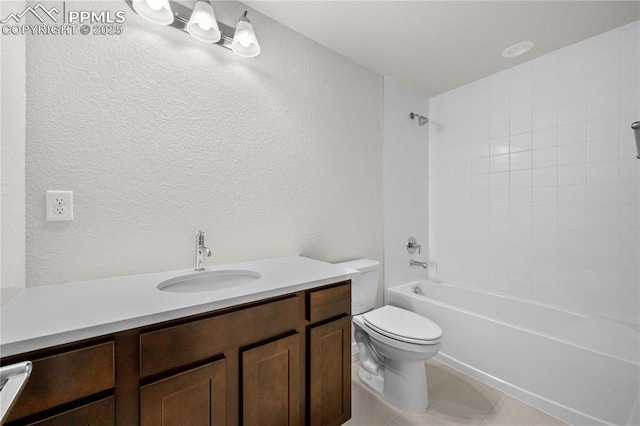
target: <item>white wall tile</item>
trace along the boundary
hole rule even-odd
[[[535,130],[543,129],[557,126],[559,117],[559,110],[556,108],[549,108],[551,109],[546,109],[534,111],[533,116],[532,128]]]
[[[587,226],[592,227],[602,227],[617,228],[619,223],[619,210],[617,206],[587,206]]]
[[[562,205],[558,207],[558,225],[563,226],[579,226],[584,227],[586,224],[586,208],[583,206],[572,206]]]
[[[560,105],[558,109],[558,118],[557,122],[559,125],[563,125],[577,122],[587,120],[587,102],[583,100],[575,102]]]
[[[636,229],[624,228],[619,228],[619,237],[618,239],[619,245],[618,249],[621,251],[625,251],[638,253],[640,250],[640,230]]]
[[[534,206],[532,209],[532,221],[533,225],[539,225],[554,226],[558,224],[558,207],[554,206]]]
[[[561,104],[573,103],[585,100],[587,96],[587,84],[586,79],[577,79],[564,82],[559,86],[558,93],[558,103]]]
[[[511,189],[509,195],[510,205],[515,207],[530,206],[532,205],[532,188],[517,188],[515,189]]]
[[[604,161],[602,162],[597,162],[589,164],[587,168],[587,183],[598,183],[617,182],[619,179],[619,161]]]
[[[471,148],[471,154],[472,158],[477,158],[482,157],[489,156],[490,145],[490,141],[488,140],[477,141],[472,143]]]
[[[619,242],[619,235],[612,231],[610,227],[590,227],[587,236],[587,247],[593,249],[616,251],[618,250]]]
[[[617,182],[615,183],[601,183],[589,185],[587,188],[587,205],[619,205],[619,186]]]
[[[587,127],[586,122],[578,122],[576,123],[564,125],[558,127],[558,144],[561,145],[569,144],[582,143],[586,142],[587,138]]]
[[[612,93],[608,92],[597,96],[589,97],[587,104],[587,118],[590,119],[603,117],[620,113],[620,93],[616,91]]]
[[[640,228],[640,209],[638,206],[622,205],[619,208],[619,222],[621,228],[629,228],[636,229]]]
[[[582,226],[559,226],[557,229],[557,242],[560,246],[567,247],[586,247],[587,241],[587,234],[586,227]]]
[[[532,148],[532,136],[531,132],[526,132],[519,134],[512,134],[510,138],[510,150],[512,153],[515,152],[531,150]]]
[[[610,116],[588,120],[587,125],[587,140],[590,141],[611,138],[620,136],[620,131],[618,121],[618,117],[614,115]]]
[[[503,155],[496,155],[490,157],[490,172],[496,172],[505,171],[509,170],[509,157],[508,153]]]
[[[620,204],[627,205],[638,205],[640,202],[640,183],[637,181],[631,181],[627,182],[619,182],[619,200]]]
[[[510,155],[510,161],[508,164],[511,170],[517,170],[530,169],[532,164],[532,151],[523,151],[511,154]],[[503,171],[501,170],[496,170],[497,171]]]
[[[587,169],[586,164],[576,164],[572,165],[564,165],[558,167],[558,185],[573,185],[582,184],[586,183]]]
[[[586,162],[587,158],[587,154],[586,145],[583,143],[575,143],[577,144],[563,145],[558,146],[558,164],[561,165],[582,163]]]
[[[490,122],[490,138],[497,138],[507,136],[509,135],[509,118],[499,120]]]
[[[619,151],[620,147],[619,138],[611,138],[609,139],[595,140],[587,143],[588,157],[588,162],[594,162],[619,159],[620,155]]]
[[[564,185],[558,187],[558,205],[586,205],[586,185]]]
[[[520,207],[512,205],[509,210],[509,223],[511,224],[528,225],[532,224],[532,209],[529,207]]]
[[[442,265],[438,272],[446,280],[476,280],[482,288],[568,307],[618,319],[640,323],[640,172],[630,123],[640,117],[640,21],[559,50],[430,100],[430,106],[443,118],[441,126],[448,131],[432,133],[429,162],[433,179],[430,183],[431,241],[438,251],[435,261]]]
[[[532,95],[526,95],[510,99],[509,108],[509,117],[526,116],[530,117],[532,110]]]
[[[532,172],[529,168],[524,170],[514,170],[510,172],[510,188],[530,188],[532,185]]]
[[[557,205],[557,187],[534,187],[532,193],[533,195],[532,202],[534,206],[544,206]]]
[[[490,155],[494,155],[505,154],[509,153],[509,137],[502,137],[498,138],[490,139]],[[614,158],[618,158],[617,156]]]
[[[558,145],[558,130],[555,126],[550,128],[540,130],[533,131],[533,149],[539,149],[551,147]]]
[[[546,167],[542,168],[533,169],[533,186],[537,187],[546,186],[557,186],[557,167]],[[535,151],[534,153],[534,162],[535,160]]]
[[[490,174],[490,189],[509,189],[509,172],[497,172]]]
[[[552,148],[538,149],[533,150],[533,168],[556,166],[557,164],[558,152],[556,147]]]
[[[528,114],[524,114],[510,117],[510,134],[515,135],[520,134],[526,132],[530,132],[532,129],[532,117],[530,113]]]
[[[561,86],[568,81],[578,80],[587,78],[587,64],[586,57],[580,59],[569,62],[561,62],[559,66],[559,81]]]

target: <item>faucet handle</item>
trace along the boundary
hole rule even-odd
[[[197,237],[197,242],[198,246],[203,246],[204,244],[204,238],[205,234],[204,231],[199,231]]]
[[[421,252],[421,245],[417,243],[417,239],[416,241],[415,237],[410,237],[408,240],[406,247],[409,254],[414,254],[417,248],[417,250],[420,255]]]

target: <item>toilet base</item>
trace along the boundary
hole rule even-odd
[[[359,376],[360,380],[364,384],[377,394],[382,395],[384,385],[384,381],[383,377],[376,375],[372,375],[362,368],[360,368],[358,376]]]
[[[381,396],[388,402],[405,412],[420,413],[426,411],[429,404],[427,386],[426,367],[424,361],[414,362],[394,362],[393,360],[387,359],[384,366],[379,375],[374,375],[361,368],[358,375],[362,383],[363,383],[375,393]]]

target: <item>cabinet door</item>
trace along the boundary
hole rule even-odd
[[[226,378],[227,372],[225,359],[223,359],[142,387],[140,391],[140,426],[222,426],[226,424]]]
[[[242,357],[242,404],[243,424],[249,426],[275,426],[302,425],[300,374],[301,363],[300,354],[300,338],[298,333],[243,352]]]
[[[309,424],[313,426],[318,425],[328,426],[335,425],[340,425],[348,420],[351,416],[351,376],[350,353],[350,332],[351,322],[349,316],[322,325],[311,327],[309,331],[309,413],[310,417]]]

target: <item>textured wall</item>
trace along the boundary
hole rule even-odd
[[[632,322],[640,320],[640,161],[636,159],[635,145],[630,125],[640,117],[640,25],[637,21],[430,99],[430,108],[433,120],[430,130],[430,247],[444,279]]]
[[[25,39],[20,36],[1,36],[0,41],[0,140],[0,168],[1,172],[0,185],[1,202],[0,225],[0,298],[5,298],[13,293],[10,289],[25,287],[25,123],[26,119],[25,106]],[[3,1],[0,7],[0,16],[4,17],[12,12],[21,12],[25,6],[25,1]]]
[[[249,11],[263,50],[256,59],[241,59],[228,50],[203,44],[174,29],[152,25],[135,15],[124,2],[92,3],[66,2],[66,9],[127,10],[127,22],[122,36],[29,37],[27,61],[27,284],[33,286],[112,276],[193,267],[195,232],[204,230],[213,255],[208,264],[300,254],[331,262],[364,256],[382,260],[382,78],[255,12]],[[74,190],[75,218],[74,222],[45,222],[44,199],[46,189]],[[217,19],[233,25],[244,8],[239,2],[215,3]]]
[[[428,271],[420,268],[408,266],[410,259],[425,261],[428,256],[428,170],[429,124],[419,127],[417,119],[412,120],[408,117],[410,112],[429,116],[428,99],[385,77],[384,88],[384,128],[383,161],[385,286],[389,288],[427,277]],[[413,235],[422,246],[421,254],[410,255],[406,250],[407,239]]]

